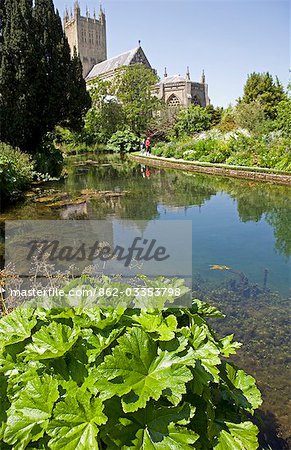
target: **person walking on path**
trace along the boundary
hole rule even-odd
[[[146,150],[146,144],[145,146],[146,139],[144,139],[140,144],[140,150],[141,154],[144,154]]]
[[[147,137],[146,142],[145,140],[146,154],[148,156],[150,156],[151,152],[151,144],[150,137]]]

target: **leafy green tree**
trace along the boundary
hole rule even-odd
[[[185,135],[189,135],[210,129],[211,117],[210,113],[200,106],[192,105],[186,109],[182,109],[178,112],[176,125],[175,126],[175,130],[179,136]]]
[[[287,91],[288,95],[285,100],[284,100],[278,104],[277,109],[277,115],[276,124],[275,124],[277,129],[282,130],[283,134],[287,136],[287,137],[291,135],[291,82],[288,86],[288,90]]]
[[[211,104],[210,104],[206,106],[205,110],[210,114],[211,118],[210,126],[213,127],[219,124],[220,121],[223,113],[223,107],[216,107],[216,108]]]
[[[255,133],[260,131],[262,125],[265,120],[265,115],[264,108],[259,101],[254,101],[249,103],[241,102],[235,107],[234,112],[235,121],[238,126],[239,127],[243,128]]]
[[[177,115],[180,108],[174,108],[162,103],[159,108],[156,114],[154,114],[150,123],[150,128],[154,137],[160,140],[165,140],[170,139],[173,134],[173,130],[177,119]]]
[[[106,143],[115,132],[124,128],[124,117],[123,108],[120,102],[117,101],[116,97],[112,96],[111,82],[100,79],[91,86],[89,90],[92,102],[92,105],[85,118],[85,126],[84,131],[91,141],[94,142]]]
[[[125,120],[125,124],[135,133],[139,136],[145,133],[149,125],[153,115],[157,110],[160,103],[158,99],[152,95],[152,88],[157,83],[158,79],[157,75],[150,69],[141,64],[136,64],[125,67],[122,67],[115,76],[113,82],[113,90],[116,95],[123,106]]]
[[[266,118],[275,119],[277,114],[277,105],[287,97],[285,93],[282,85],[276,76],[275,81],[272,76],[269,72],[263,73],[257,73],[253,72],[253,73],[249,75],[246,83],[244,87],[244,93],[242,99],[239,99],[239,102],[251,103],[255,101],[259,101],[264,109]]]

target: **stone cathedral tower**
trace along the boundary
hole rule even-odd
[[[80,57],[83,67],[83,76],[85,78],[92,68],[95,65],[107,59],[106,25],[106,19],[105,14],[101,6],[98,17],[97,19],[95,12],[92,19],[87,9],[86,13],[86,17],[81,16],[80,6],[78,0],[76,0],[74,6],[74,13],[69,13],[66,9],[64,16],[64,28],[70,47],[72,56],[75,50]]]

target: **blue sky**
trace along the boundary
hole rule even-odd
[[[102,4],[106,12],[107,22],[108,58],[137,46],[139,38],[152,66],[158,70],[158,75],[163,75],[165,65],[169,74],[184,74],[188,65],[190,68],[191,78],[195,81],[200,79],[202,69],[205,69],[206,79],[209,85],[209,94],[213,104],[223,106],[234,102],[241,95],[248,73],[267,71],[277,76],[286,87],[288,83],[290,62],[290,2],[286,0],[208,0],[204,1],[188,0],[157,0],[153,1],[141,0],[102,0]],[[94,8],[99,9],[99,0],[79,0],[82,11],[85,15],[86,5],[92,13]],[[73,6],[73,0],[55,0],[55,5],[63,16],[64,8]]]

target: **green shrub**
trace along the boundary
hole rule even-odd
[[[199,106],[192,105],[185,109],[181,109],[178,113],[177,117],[177,121],[174,127],[179,136],[188,135],[192,135],[199,132],[210,129],[211,118],[211,114],[206,111],[206,109]]]
[[[267,147],[265,144],[261,143],[260,151],[258,151],[258,164],[263,167],[274,168],[281,170],[291,170],[291,151],[290,140],[286,138],[282,138],[269,143]]]
[[[158,143],[153,147],[152,152],[152,154],[156,156],[162,156],[163,154],[164,148],[166,144],[164,143]]]
[[[55,134],[53,133],[48,133],[43,140],[41,147],[38,152],[34,154],[35,166],[35,170],[41,174],[47,174],[52,177],[58,177],[61,173],[63,165],[63,157],[61,151],[55,146],[54,142]]]
[[[182,143],[181,145],[177,144],[177,146],[175,150],[174,157],[177,159],[181,159],[183,158],[184,150],[184,146]]]
[[[265,121],[265,115],[264,108],[259,101],[255,101],[248,103],[242,101],[234,108],[234,116],[236,124],[240,127],[248,130],[256,134],[259,134]]]
[[[163,154],[163,148],[159,147],[156,148],[155,146],[153,150],[152,149],[152,154],[156,156],[162,156]]]
[[[193,150],[186,150],[183,154],[183,159],[189,161],[193,161],[198,160],[198,155],[197,151]]]
[[[175,143],[169,143],[164,147],[163,156],[166,157],[172,157],[172,159],[175,155],[176,148],[177,144]]]
[[[124,130],[126,131],[118,131],[112,135],[108,142],[107,147],[108,150],[112,150],[116,152],[124,153],[125,152],[129,152],[134,150],[138,150],[140,145],[140,141],[138,137],[135,134],[128,130]]]
[[[282,131],[285,136],[290,137],[291,133],[291,99],[290,95],[287,99],[279,103],[277,107],[277,118],[275,122],[276,128]]]
[[[183,142],[183,148],[184,152],[193,150],[194,146],[194,142],[192,138],[191,139]]]
[[[233,335],[218,339],[207,322],[208,318],[223,317],[217,309],[196,299],[191,309],[127,309],[123,307],[62,309],[16,309],[0,320],[0,437],[4,449],[44,448],[53,450],[68,449],[155,449],[160,450],[181,449],[186,450],[197,449],[231,450],[235,448],[254,450],[258,448],[257,428],[249,418],[262,401],[253,377],[226,360],[241,345],[232,341]],[[73,281],[64,289],[67,293],[70,288],[96,287],[96,283],[83,279]],[[169,286],[169,282],[161,280],[157,281],[144,280],[147,287]],[[176,285],[185,290],[180,280],[175,280]],[[98,287],[104,287],[103,281]]]
[[[19,198],[22,194],[29,186],[32,181],[33,177],[34,164],[32,161],[30,156],[17,149],[14,149],[10,146],[0,142],[0,198],[1,202],[11,201]]]
[[[235,130],[237,126],[234,113],[234,107],[230,106],[223,111],[220,123],[217,126],[219,130],[223,132],[227,132]]]
[[[246,153],[233,153],[230,157],[226,159],[225,163],[231,165],[244,166],[251,166],[252,164],[253,159],[251,154]]]
[[[201,161],[204,161],[214,163],[224,163],[231,153],[227,143],[217,140],[211,140],[213,141],[208,141],[208,146],[206,146],[205,151],[206,151],[206,155],[201,157]]]

